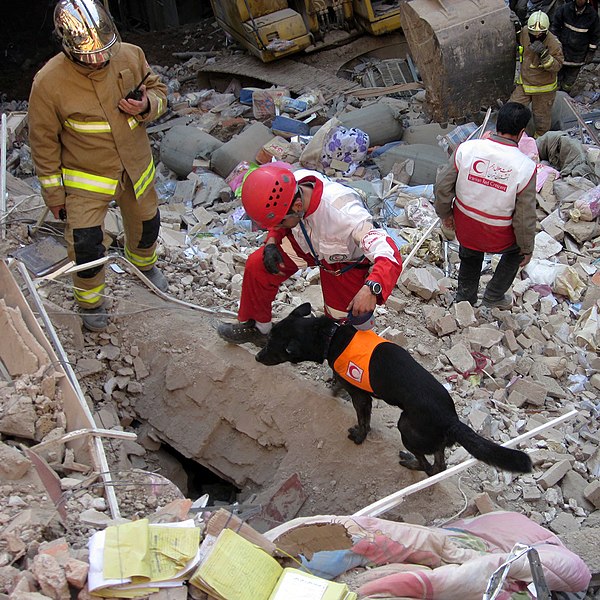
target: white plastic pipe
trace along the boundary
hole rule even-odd
[[[401,503],[405,497],[417,491],[425,489],[470,467],[479,462],[476,458],[471,458],[442,472],[411,485],[371,504],[356,512],[353,516],[378,516],[388,511]],[[524,441],[529,439],[577,415],[578,410],[573,410],[565,414],[537,427],[532,430],[502,444],[502,446],[509,448],[513,447]]]
[[[6,114],[2,112],[1,121],[0,144],[0,216],[5,217],[7,210],[6,183],[7,161],[6,156],[7,134],[7,121]],[[6,220],[2,218],[1,237],[3,241],[6,237]]]

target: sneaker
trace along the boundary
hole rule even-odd
[[[105,330],[108,325],[108,315],[104,306],[99,306],[91,309],[80,309],[80,312],[83,324],[86,329],[93,332],[97,332]]]
[[[168,289],[168,282],[166,278],[159,268],[154,265],[151,269],[147,271],[143,271],[144,276],[155,286],[162,292],[166,292]]]
[[[495,300],[490,300],[484,296],[482,300],[482,304],[487,307],[492,308],[507,309],[511,308],[513,304],[512,301],[512,294],[505,294],[502,298]]]
[[[217,332],[220,337],[227,342],[233,344],[252,343],[263,348],[266,345],[268,334],[263,334],[256,328],[254,320],[249,320],[245,322],[227,323],[220,323],[217,328]]]

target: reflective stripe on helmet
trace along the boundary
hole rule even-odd
[[[539,10],[532,13],[527,22],[527,26],[529,31],[536,34],[541,33],[548,31],[550,25],[549,16],[544,12]]]
[[[68,57],[77,61],[88,64],[101,64],[107,62],[118,50],[120,46],[120,37],[112,19],[102,3],[92,0],[60,0],[54,11],[54,22],[56,34],[61,41],[64,51]]]

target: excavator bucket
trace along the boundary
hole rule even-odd
[[[516,36],[508,8],[503,0],[411,0],[401,4],[401,22],[413,59],[417,66],[426,88],[426,100],[431,118],[439,122],[466,119],[490,106],[496,106],[496,99],[506,100],[514,86]]]

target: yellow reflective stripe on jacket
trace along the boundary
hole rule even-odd
[[[555,79],[553,83],[549,84],[536,86],[523,83],[523,89],[526,94],[532,94],[548,92],[554,91],[558,89],[557,80]]]
[[[85,290],[74,286],[73,291],[75,300],[81,303],[88,304],[95,304],[102,299],[102,293],[105,287],[105,283],[98,286],[89,290]]]
[[[140,198],[146,190],[147,188],[153,181],[155,173],[155,166],[153,160],[151,159],[150,163],[144,172],[134,185],[134,190],[136,198]]]
[[[129,117],[128,119],[128,123],[130,127],[131,130],[133,130],[137,127],[139,126],[139,121],[133,117]]]
[[[155,264],[157,260],[157,256],[155,252],[149,257],[143,257],[133,253],[125,246],[125,255],[128,260],[138,268],[151,266]]]
[[[105,194],[114,195],[118,185],[118,180],[109,178],[71,169],[62,169],[64,186],[70,188],[81,189],[98,193]]]
[[[38,176],[40,183],[42,188],[46,189],[54,187],[60,187],[63,185],[62,178],[61,174],[53,174],[55,175],[43,176]]]
[[[110,123],[105,121],[89,122],[78,121],[71,119],[67,119],[64,125],[80,133],[93,134],[111,132],[111,128]]]

